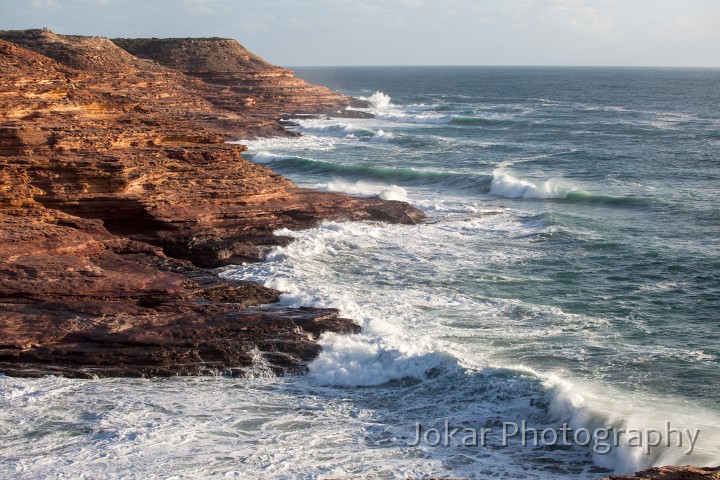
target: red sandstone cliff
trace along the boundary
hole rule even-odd
[[[346,106],[367,106],[367,103],[334,92],[325,87],[312,85],[293,76],[293,72],[270,64],[246,49],[235,40],[218,38],[193,38],[189,39],[112,39],[116,44],[138,57],[154,61],[161,65],[201,79],[207,83],[227,87],[211,93],[214,96],[205,98],[221,107],[239,108],[234,102],[240,97],[243,101],[242,107],[259,115],[273,115],[285,113],[315,113],[342,114]]]
[[[279,293],[251,283],[225,281],[198,267],[261,259],[266,249],[288,240],[271,234],[279,227],[305,228],[323,219],[370,219],[413,223],[423,216],[407,204],[300,189],[267,168],[247,162],[241,155],[245,147],[223,143],[225,138],[243,132],[266,135],[282,131],[274,117],[242,110],[234,111],[209,103],[203,96],[218,86],[133,56],[104,38],[59,36],[47,31],[0,32],[0,56],[0,311],[0,371],[15,375],[58,373],[74,376],[198,374],[212,371],[244,374],[257,362],[276,372],[298,372],[320,349],[314,341],[323,331],[354,332],[358,327],[332,310],[306,309],[284,310],[261,307],[277,299]]]

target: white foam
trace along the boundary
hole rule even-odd
[[[276,161],[285,160],[292,157],[290,156],[272,153],[265,151],[261,151],[250,155],[251,160],[256,163],[264,164],[271,163]]]
[[[387,122],[379,121],[375,119],[358,119],[352,122],[339,122],[329,119],[304,119],[298,121],[298,125],[297,130],[305,134],[317,135],[322,137],[348,139],[363,140],[374,142],[383,143],[392,141],[395,137],[393,133],[385,129]],[[382,124],[385,128],[377,128]]]
[[[380,198],[386,200],[407,201],[407,191],[403,188],[395,185],[391,185],[391,186],[387,188],[382,190],[379,195]]]
[[[321,342],[323,350],[320,356],[311,364],[309,378],[315,383],[325,385],[348,386],[367,386],[380,385],[392,380],[408,378],[423,378],[427,371],[442,364],[444,359],[440,354],[414,349],[412,344],[396,345],[388,344],[379,337],[337,335],[331,334],[324,336]]]
[[[382,111],[375,111],[374,114],[379,118],[388,121],[407,124],[446,124],[451,121],[451,117],[449,116],[430,111],[426,111],[418,113],[413,113],[398,109],[389,109]]]
[[[376,131],[371,138],[371,141],[382,142],[386,142],[390,141],[395,138],[395,135],[391,132],[387,132],[381,129],[377,131]]]
[[[351,182],[337,179],[328,183],[325,187],[328,191],[348,193],[352,195],[371,196],[378,196],[383,199],[388,200],[394,200],[407,201],[407,191],[403,188],[396,185],[385,185],[362,181]]]
[[[490,194],[511,198],[544,199],[561,198],[565,198],[568,194],[576,189],[565,181],[560,179],[551,179],[539,182],[533,182],[515,177],[498,169],[493,172],[493,178],[490,190]]]
[[[242,140],[229,143],[246,145],[251,154],[254,152],[267,152],[273,154],[288,155],[292,152],[303,152],[332,151],[336,149],[338,145],[342,143],[342,139],[334,136],[318,135],[309,134],[298,137],[276,137],[247,140]]]
[[[478,242],[484,242],[490,236],[517,235],[513,233],[503,232],[503,228],[523,228],[515,222],[507,223],[508,217],[501,214],[480,217],[468,222],[437,223],[432,226],[388,226],[359,223],[327,223],[315,229],[299,232],[283,230],[277,234],[294,236],[297,240],[289,246],[275,249],[264,264],[230,268],[227,273],[236,278],[251,279],[288,293],[281,300],[291,306],[310,305],[339,308],[342,314],[361,323],[365,333],[359,337],[330,336],[323,339],[324,350],[311,367],[311,374],[320,383],[348,385],[375,384],[409,376],[422,378],[424,372],[441,362],[445,352],[465,348],[460,345],[448,345],[432,336],[426,337],[412,329],[412,325],[426,322],[427,310],[473,316],[479,311],[488,309],[488,305],[481,306],[468,298],[446,296],[427,291],[422,285],[397,290],[405,281],[406,270],[391,265],[400,261],[424,264],[440,244],[464,245],[448,253],[451,262],[455,257],[459,262],[490,265],[518,261],[507,253],[494,252],[477,256],[474,252]],[[376,252],[378,262],[363,267],[363,274],[386,283],[385,289],[377,289],[373,284],[359,285],[354,275],[337,275],[332,273],[343,264],[354,265],[358,255],[364,255],[368,252]],[[379,187],[358,182],[354,184],[341,184],[344,190],[366,194]],[[452,275],[454,271],[441,269],[434,273],[440,277]],[[538,253],[528,250],[518,253],[523,259]],[[367,376],[358,376],[367,369]]]
[[[567,421],[574,428],[598,428],[609,422],[613,427],[657,428],[661,419],[679,408],[675,400],[649,397],[612,389],[606,384],[598,387],[513,365],[502,359],[505,352],[513,350],[507,339],[519,345],[541,344],[544,337],[564,336],[573,331],[580,331],[588,344],[605,345],[609,321],[563,312],[560,308],[528,304],[513,300],[481,301],[458,292],[434,291],[413,283],[412,276],[437,250],[439,245],[453,245],[441,252],[447,262],[427,264],[439,284],[461,271],[482,269],[495,270],[492,266],[525,261],[540,254],[530,241],[525,248],[509,250],[506,243],[501,250],[493,243],[509,239],[525,238],[523,229],[544,230],[553,227],[518,221],[510,213],[500,211],[494,215],[411,227],[374,225],[358,223],[328,223],[311,231],[279,233],[296,237],[296,243],[279,249],[268,264],[250,267],[242,277],[259,280],[280,278],[293,285],[293,294],[282,299],[295,305],[315,305],[339,308],[342,314],[361,323],[364,333],[357,336],[327,335],[322,337],[323,352],[310,366],[309,380],[312,384],[351,387],[378,385],[408,377],[424,380],[432,369],[440,368],[449,375],[461,365],[482,371],[491,365],[522,374],[526,371],[543,384],[554,418],[549,427]],[[689,457],[677,449],[655,448],[648,457],[639,449],[623,444],[608,455],[595,454],[595,462],[618,472],[654,465],[717,460],[717,450],[713,445],[716,426],[710,427],[702,447]],[[693,408],[687,417],[669,416],[674,424],[688,429],[703,422],[715,425],[712,413]],[[513,400],[506,408],[515,415],[522,415],[524,388],[535,388],[529,385],[501,384],[503,389],[515,385],[520,389],[507,393]],[[564,358],[586,361],[583,344],[567,344],[561,353]],[[497,413],[501,406],[475,399],[473,409]],[[520,308],[530,318],[510,319]],[[691,419],[692,414],[705,418],[699,423]],[[652,404],[651,415],[640,415]],[[457,325],[449,319],[462,319]],[[493,347],[496,341],[504,346]]]
[[[622,474],[631,474],[636,471],[658,465],[716,465],[720,460],[720,453],[717,448],[720,441],[720,422],[715,413],[697,406],[692,406],[692,413],[683,413],[676,400],[635,392],[631,395],[616,389],[611,385],[596,386],[579,380],[570,381],[548,374],[540,376],[545,378],[545,387],[554,394],[550,412],[575,429],[585,428],[591,431],[606,428],[645,431],[651,429],[663,434],[662,444],[655,446],[630,446],[627,435],[619,437],[619,446],[606,453],[594,453],[593,457],[596,464]],[[691,454],[688,439],[684,438],[683,445],[679,447],[675,433],[668,446],[666,432],[668,428],[700,432],[695,446]]]
[[[607,384],[589,385],[513,365],[503,355],[528,345],[543,346],[543,338],[576,333],[587,343],[596,334],[598,345],[607,345],[607,321],[544,306],[487,297],[452,285],[453,279],[492,276],[496,282],[515,281],[512,267],[542,258],[543,252],[526,235],[549,229],[541,222],[527,222],[509,210],[488,212],[436,196],[432,201],[445,203],[439,212],[459,211],[455,216],[445,214],[430,224],[411,226],[329,222],[311,230],[276,232],[297,239],[294,243],[273,250],[266,263],[226,268],[223,275],[259,281],[285,292],[280,302],[289,306],[310,305],[339,308],[342,315],[361,323],[363,333],[353,336],[328,334],[321,337],[322,351],[305,378],[240,380],[216,379],[74,381],[54,378],[34,380],[0,378],[0,436],[6,456],[18,460],[7,466],[0,464],[2,478],[40,478],[56,475],[57,461],[37,461],[46,452],[74,460],[62,466],[64,476],[80,477],[90,469],[98,476],[116,477],[129,469],[139,477],[208,477],[219,471],[246,478],[299,478],[311,471],[326,476],[376,476],[382,478],[473,476],[488,470],[508,478],[573,479],[589,476],[588,448],[535,451],[515,445],[504,448],[407,447],[414,423],[448,419],[455,424],[481,428],[486,421],[528,419],[541,428],[557,428],[562,420],[583,428],[604,424],[653,426],[672,410],[689,412],[687,418],[670,417],[682,426],[705,425],[696,455],[687,457],[670,450],[653,450],[649,458],[628,447],[594,461],[619,472],[640,464],[717,463],[717,415],[694,406],[612,389]],[[552,343],[565,360],[583,356],[583,343]],[[543,471],[539,456],[552,467]],[[267,374],[261,360],[258,377]],[[550,416],[543,405],[550,403]]]
[[[386,109],[391,107],[391,97],[383,92],[377,91],[369,97],[361,97],[361,99],[368,101],[374,108],[379,109]]]
[[[417,104],[405,105],[393,105],[390,97],[382,92],[379,91],[369,97],[359,97],[371,103],[372,108],[349,108],[353,110],[365,111],[371,113],[379,120],[386,122],[410,124],[439,124],[450,123],[452,116],[443,114],[434,111],[432,105]]]
[[[508,478],[518,478],[528,466],[512,457],[519,452],[501,448],[488,455],[485,449],[409,447],[407,443],[412,437],[412,423],[418,414],[429,419],[438,414],[458,418],[456,405],[463,407],[463,418],[480,421],[492,399],[475,398],[477,411],[468,410],[462,396],[468,391],[448,388],[442,403],[434,396],[401,389],[410,399],[383,394],[383,389],[322,387],[309,379],[265,379],[191,378],[158,380],[128,379],[81,381],[50,377],[41,379],[0,379],[0,391],[32,384],[43,401],[25,404],[18,402],[3,403],[0,412],[3,455],[11,461],[0,462],[0,476],[6,479],[67,477],[84,479],[89,473],[101,478],[124,478],[130,473],[136,478],[209,478],[221,474],[229,478],[306,478],[311,471],[313,477],[422,478],[453,475],[472,476],[475,471],[492,471]],[[533,472],[532,479],[576,479],[577,475]],[[524,395],[521,401],[509,401],[506,408],[519,410],[529,399]],[[573,452],[562,451],[563,464],[577,457]],[[483,380],[459,376],[458,382]],[[497,391],[507,394],[500,382]]]

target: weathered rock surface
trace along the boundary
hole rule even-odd
[[[656,467],[641,471],[636,472],[635,476],[612,476],[602,480],[720,480],[720,466],[716,467],[675,466],[666,466],[664,467]]]
[[[321,111],[327,114],[342,115],[347,106],[366,107],[367,103],[332,91],[325,87],[312,85],[293,76],[293,72],[270,64],[246,49],[235,40],[219,38],[187,38],[183,39],[112,39],[117,45],[138,57],[154,61],[159,64],[201,79],[207,83],[227,87],[219,91],[212,91],[207,100],[225,108],[237,108],[237,97],[244,101],[242,106],[261,115],[275,115],[279,113],[317,113]]]
[[[419,222],[423,215],[406,203],[301,189],[279,175],[242,157],[243,146],[223,143],[240,132],[269,136],[283,130],[269,109],[252,112],[250,106],[234,110],[210,103],[204,96],[211,89],[225,88],[128,54],[107,39],[56,35],[47,31],[0,32],[0,50],[0,348],[0,372],[30,376],[54,373],[71,376],[160,375],[214,373],[297,372],[320,351],[314,340],[324,331],[352,333],[359,327],[328,309],[283,309],[268,306],[280,293],[252,283],[222,280],[202,268],[262,259],[265,250],[289,240],[272,234],[278,228],[305,228],[325,219],[376,220],[409,223]],[[244,106],[241,94],[227,91],[225,95]],[[298,108],[312,108],[308,97],[297,101]],[[327,103],[319,96],[318,110],[326,109]]]
[[[0,38],[43,56],[38,62],[46,64],[48,59],[61,66],[69,77],[64,85],[58,85],[52,92],[58,99],[67,98],[71,102],[79,96],[87,96],[90,89],[96,94],[98,103],[89,103],[90,113],[102,114],[105,107],[124,105],[134,111],[134,123],[155,122],[151,114],[162,114],[166,120],[201,122],[205,129],[234,139],[290,134],[273,115],[256,115],[243,107],[243,100],[222,88],[152,62],[135,57],[117,46],[107,38],[59,35],[47,30],[23,30],[19,31],[0,31]],[[212,98],[216,95],[228,96],[228,109],[218,108],[203,97]],[[131,131],[133,123],[125,126]],[[186,125],[190,132],[195,127]]]

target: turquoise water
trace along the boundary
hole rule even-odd
[[[595,478],[661,464],[720,464],[720,247],[720,69],[430,68],[301,68],[297,76],[373,102],[373,119],[303,118],[295,128],[303,137],[248,141],[248,158],[280,172],[302,186],[409,201],[427,213],[427,223],[415,226],[330,222],[303,232],[279,232],[297,238],[291,245],[273,250],[265,263],[224,268],[223,276],[255,280],[283,291],[284,304],[336,307],[363,326],[362,335],[322,337],[323,352],[303,378],[268,378],[260,367],[256,379],[97,380],[0,378],[0,439],[4,446],[0,477],[83,478],[89,470],[106,478],[375,478],[450,476],[477,478]],[[638,446],[626,436],[606,451],[594,449],[604,429],[665,432],[666,424],[698,435],[689,454],[689,442]],[[503,425],[523,422],[546,433],[587,430],[593,441],[522,443],[518,436],[503,444]],[[417,427],[442,429],[446,421],[451,428],[488,430],[486,445],[436,444],[430,439],[414,445]]]

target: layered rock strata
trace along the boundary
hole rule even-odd
[[[239,375],[299,372],[320,351],[315,339],[324,332],[353,333],[358,326],[329,309],[286,309],[268,306],[280,293],[253,283],[222,280],[203,268],[261,259],[268,248],[289,241],[272,233],[277,228],[307,228],[324,219],[376,220],[406,223],[420,222],[422,214],[406,203],[300,189],[284,177],[242,158],[243,146],[224,143],[241,132],[266,136],[284,131],[270,111],[254,112],[247,106],[236,109],[211,103],[204,96],[220,86],[130,54],[105,38],[54,35],[51,31],[0,32],[0,56],[0,316],[0,372],[28,377],[50,373],[72,376],[157,376],[183,374],[226,373]],[[312,102],[306,98],[297,102],[298,108],[311,110]],[[237,105],[245,105],[242,95],[228,90],[227,97],[236,96]],[[324,100],[318,100],[317,112],[328,108]]]
[[[226,87],[219,92],[230,92],[231,95],[216,94],[206,99],[222,107],[238,108],[233,102],[240,97],[243,101],[243,107],[260,115],[274,115],[286,113],[303,114],[317,113],[319,109],[327,114],[344,115],[346,106],[367,107],[368,103],[330,91],[327,87],[313,85],[294,77],[292,71],[272,65],[246,49],[235,40],[218,38],[193,38],[189,39],[112,39],[118,46],[138,57],[154,61],[161,65],[200,79],[209,84]]]

